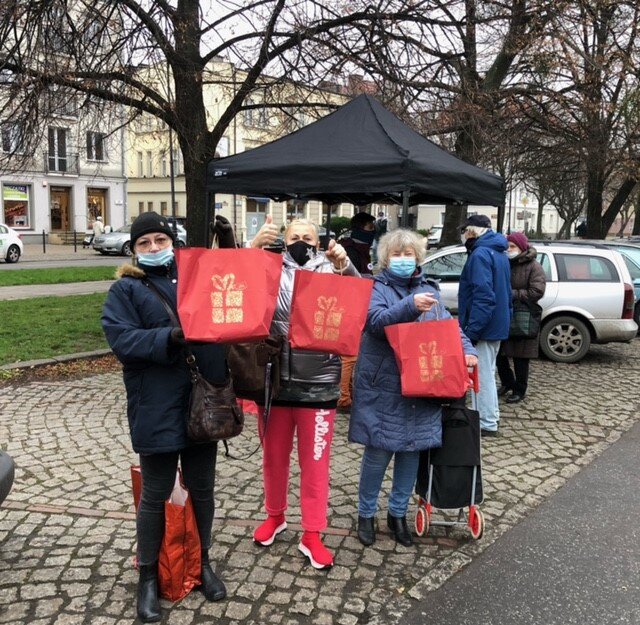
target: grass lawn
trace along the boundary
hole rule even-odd
[[[0,271],[0,287],[5,286],[16,286],[42,284],[57,284],[77,282],[108,280],[114,279],[114,276],[117,266],[97,266],[95,267],[77,267],[42,269],[24,269],[8,271]]]
[[[0,301],[0,365],[21,361],[31,360],[108,348],[100,323],[101,310],[107,293],[98,294],[58,297],[46,297],[20,300]]]

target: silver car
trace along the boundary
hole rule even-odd
[[[555,244],[537,247],[539,261],[544,269],[547,281],[545,295],[539,302],[543,309],[540,342],[541,351],[553,361],[568,363],[580,361],[586,354],[592,343],[628,342],[636,336],[638,328],[633,318],[634,310],[634,292],[628,268],[620,253],[612,249],[599,249],[567,245]],[[451,246],[442,249],[427,257],[423,265],[426,275],[439,281],[444,303],[453,313],[457,312],[458,283],[467,257],[465,246]]]
[[[126,256],[131,256],[130,232],[131,226],[127,225],[109,233],[102,234],[94,238],[92,245],[94,249],[102,254],[120,254]],[[182,247],[186,246],[186,230],[178,223],[177,228],[178,237],[176,243],[176,247]]]

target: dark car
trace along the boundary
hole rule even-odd
[[[11,456],[5,452],[0,450],[0,505],[5,500],[11,489],[13,484],[15,472],[15,466]]]

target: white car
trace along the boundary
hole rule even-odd
[[[545,294],[539,303],[543,308],[540,341],[540,349],[550,360],[567,363],[576,362],[584,357],[592,343],[629,342],[636,336],[638,327],[633,318],[635,300],[632,280],[626,264],[619,252],[604,246],[594,247],[584,247],[568,244],[534,245],[538,253],[537,258],[544,270],[547,281]],[[428,256],[422,265],[426,276],[439,280],[443,302],[453,313],[457,313],[459,280],[467,255],[465,247],[460,245],[444,248]]]
[[[21,235],[14,229],[4,224],[0,224],[0,258],[4,258],[7,263],[17,263],[23,252],[23,243],[21,239]]]

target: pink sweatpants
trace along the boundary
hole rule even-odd
[[[305,531],[320,531],[326,528],[328,500],[330,451],[334,425],[335,409],[306,408],[276,406],[271,409],[265,434],[263,438],[263,478],[265,494],[265,507],[268,515],[277,515],[285,512],[287,506],[290,460],[293,447],[294,434],[297,430],[298,448],[298,458],[301,474],[300,483],[301,523]],[[259,425],[262,435],[263,423],[263,408],[259,407]]]

